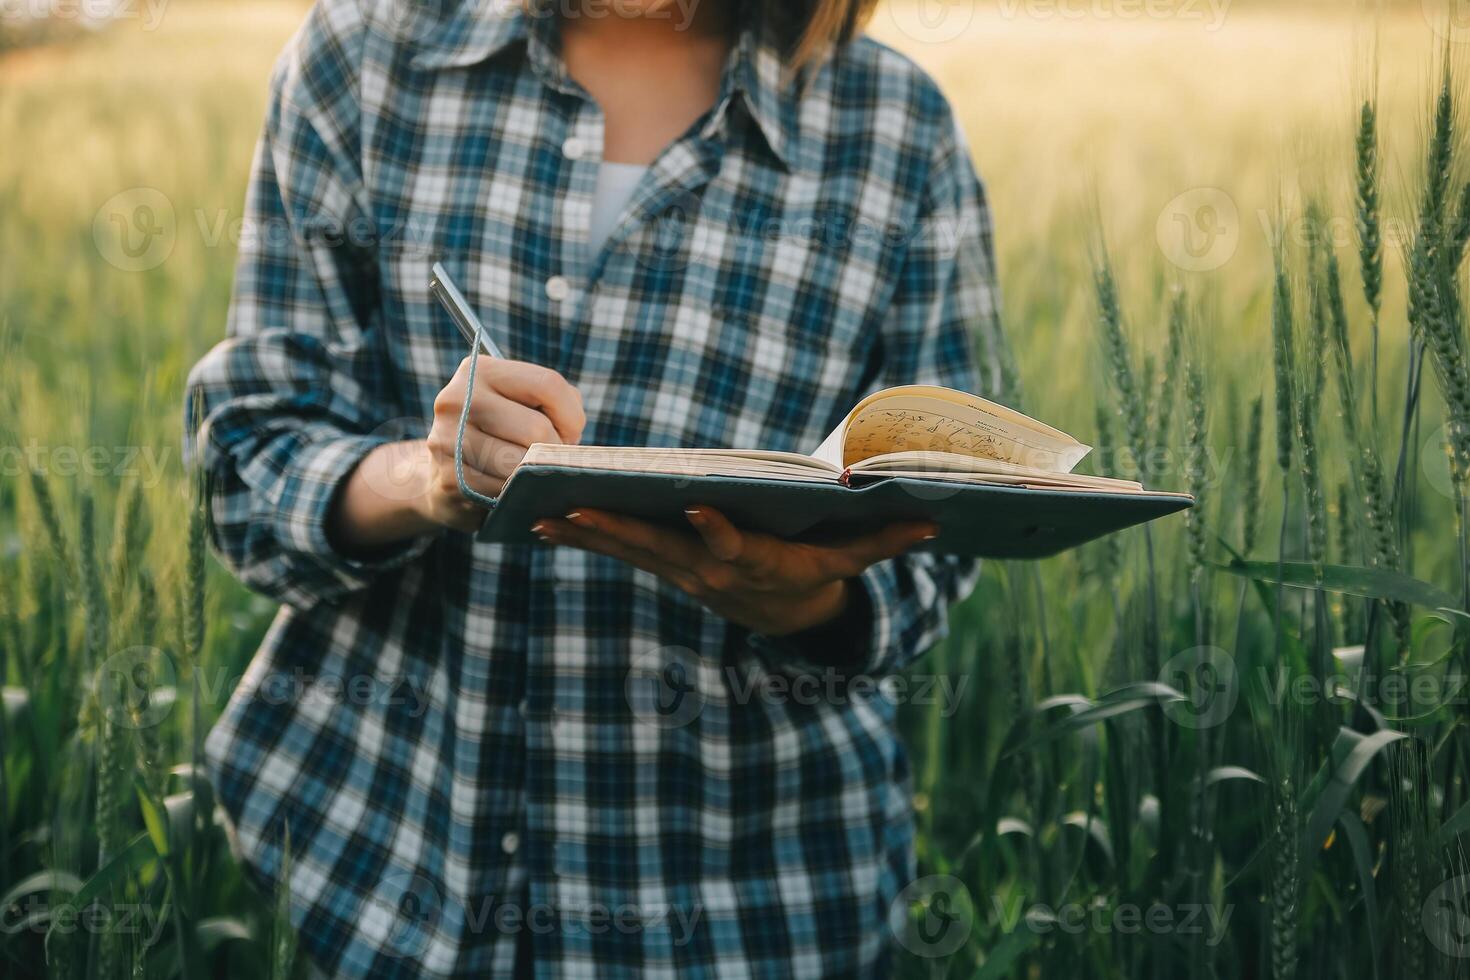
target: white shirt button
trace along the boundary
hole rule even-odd
[[[547,296],[555,302],[564,302],[571,294],[571,285],[565,277],[555,276],[548,280],[545,287]]]
[[[504,834],[501,840],[501,847],[503,852],[508,855],[514,855],[519,848],[520,840],[519,836],[515,831],[511,831]]]
[[[564,143],[562,148],[564,155],[567,159],[575,161],[583,158],[586,154],[588,149],[587,145],[582,139],[575,137],[569,137]]]

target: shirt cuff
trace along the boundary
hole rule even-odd
[[[834,670],[859,672],[867,666],[872,648],[874,606],[868,587],[859,579],[849,579],[847,601],[841,613],[833,620],[810,629],[780,637],[757,636],[752,639],[780,659],[784,665],[793,668],[799,673],[817,673]]]
[[[315,596],[329,600],[368,587],[377,576],[408,564],[426,552],[434,538],[429,534],[395,547],[370,560],[351,558],[338,551],[329,540],[328,528],[335,500],[343,483],[370,452],[394,440],[381,436],[341,436],[306,444],[297,451],[282,481],[285,488],[275,516],[275,534],[284,552],[294,557],[304,579],[312,582]]]

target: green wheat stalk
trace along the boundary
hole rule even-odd
[[[1273,365],[1275,384],[1276,446],[1278,467],[1285,476],[1290,474],[1292,464],[1295,422],[1295,372],[1293,304],[1292,290],[1282,245],[1278,243],[1274,255],[1273,288],[1271,313],[1272,325]]]
[[[1206,532],[1203,515],[1207,490],[1206,486],[1208,459],[1207,446],[1207,423],[1203,371],[1197,359],[1191,358],[1185,369],[1186,436],[1187,442],[1185,466],[1188,490],[1195,498],[1195,506],[1186,512],[1186,526],[1188,541],[1188,561],[1192,578],[1198,579],[1206,566]]]
[[[100,680],[109,628],[107,599],[96,557],[98,548],[94,499],[90,493],[84,493],[81,501],[78,545],[83,593],[83,605],[88,663],[87,675],[98,679],[92,695],[93,705],[90,712],[96,723],[97,766],[95,813],[99,868],[104,867],[120,847],[120,833],[123,805],[125,765],[120,736],[110,714],[112,706],[101,701],[102,689]],[[121,960],[120,935],[110,927],[100,932],[96,975],[115,978]]]
[[[28,477],[42,526],[56,566],[61,571],[63,584],[70,589],[74,575],[69,543],[62,526],[56,504],[46,477],[32,466],[28,466]]]
[[[1340,416],[1346,441],[1349,470],[1358,489],[1358,499],[1362,506],[1362,525],[1369,533],[1369,560],[1375,567],[1399,569],[1399,554],[1393,504],[1381,458],[1372,431],[1364,432],[1360,424],[1355,371],[1338,257],[1332,249],[1326,249],[1323,273],[1329,325],[1329,350],[1334,369]],[[1402,601],[1389,601],[1386,606],[1401,645],[1406,641],[1410,625],[1410,609]],[[1340,516],[1345,530],[1350,511],[1343,505]]]
[[[1273,980],[1294,980],[1297,973],[1299,946],[1298,920],[1300,895],[1301,837],[1297,808],[1295,779],[1283,774],[1279,779],[1273,798],[1270,835],[1271,871],[1269,883],[1271,968]]]
[[[1104,261],[1100,261],[1095,271],[1095,284],[1104,355],[1116,392],[1120,410],[1123,416],[1125,441],[1130,451],[1135,455],[1139,472],[1147,477],[1147,413],[1139,383],[1133,367],[1129,343],[1124,326],[1116,282],[1110,266]]]
[[[1393,895],[1397,919],[1395,954],[1395,977],[1427,977],[1423,910],[1428,808],[1422,789],[1427,776],[1423,764],[1423,750],[1416,739],[1411,738],[1389,747],[1388,754],[1390,812],[1389,843],[1392,859],[1389,885]]]
[[[1108,466],[1115,466],[1117,447],[1114,436],[1113,414],[1106,405],[1100,402],[1095,406],[1095,426],[1098,457],[1106,462]],[[1123,565],[1122,539],[1120,535],[1106,535],[1100,542],[1101,556],[1100,571],[1105,581],[1116,581]],[[1114,596],[1116,607],[1116,592]]]
[[[1187,313],[1187,298],[1184,290],[1176,290],[1171,299],[1169,311],[1166,348],[1156,400],[1156,428],[1153,441],[1160,460],[1170,459],[1170,443],[1172,423],[1183,358],[1183,344]]]
[[[1247,424],[1241,516],[1242,552],[1248,556],[1253,550],[1259,533],[1263,488],[1262,472],[1264,415],[1264,396],[1257,395],[1253,400]]]
[[[1356,176],[1356,205],[1355,222],[1360,270],[1364,298],[1368,308],[1371,334],[1371,360],[1369,382],[1372,428],[1378,432],[1378,409],[1379,341],[1383,275],[1383,245],[1381,227],[1379,174],[1379,143],[1376,99],[1368,98],[1362,103],[1355,146]]]

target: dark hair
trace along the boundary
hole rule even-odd
[[[824,58],[834,47],[848,42],[863,29],[877,4],[877,0],[757,0],[768,23],[774,27],[783,42],[793,70],[798,70]]]

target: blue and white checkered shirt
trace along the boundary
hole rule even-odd
[[[997,370],[971,349],[998,350],[989,225],[983,194],[949,107],[932,81],[897,53],[861,38],[791,84],[773,36],[752,15],[731,55],[716,107],[659,157],[600,255],[585,246],[604,139],[603,116],[562,63],[556,18],[500,0],[405,17],[416,6],[388,0],[320,0],[278,63],[249,189],[228,337],[196,366],[189,387],[205,419],[190,448],[209,476],[214,545],[244,583],[285,605],[206,744],[209,767],[249,870],[267,886],[279,881],[288,826],[292,920],[314,962],[337,976],[481,976],[509,971],[520,931],[529,932],[537,976],[859,976],[884,970],[890,902],[912,873],[912,828],[907,761],[893,729],[894,704],[870,685],[838,682],[809,659],[722,620],[673,587],[608,558],[562,548],[496,546],[446,531],[375,564],[349,560],[329,545],[325,522],[337,487],[374,446],[426,433],[434,398],[468,350],[427,290],[430,264],[441,257],[510,357],[555,367],[582,392],[589,444],[812,450],[862,395],[884,385],[927,382],[993,392]],[[877,678],[906,666],[944,634],[947,605],[974,584],[975,563],[920,554],[876,565],[860,578],[872,611],[864,675]]]

